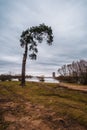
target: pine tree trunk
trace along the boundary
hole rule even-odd
[[[22,87],[25,86],[25,77],[26,65],[27,54],[28,48],[27,43],[25,46],[25,51],[23,55],[22,66],[22,74],[21,85]]]

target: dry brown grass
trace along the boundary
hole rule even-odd
[[[27,82],[26,87],[22,88],[21,87],[19,84],[19,82],[0,82],[0,130],[45,130],[43,129],[50,130],[86,130],[87,128],[87,94],[80,91],[76,91],[67,89],[59,86],[58,84],[42,83]]]

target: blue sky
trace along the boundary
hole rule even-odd
[[[27,62],[26,74],[37,75],[51,75],[52,72],[57,72],[57,69],[61,66],[65,64],[71,63],[72,61],[76,61],[82,59],[83,59],[87,60],[87,0],[0,0],[0,73],[7,73],[11,72],[13,74],[17,74],[21,73],[21,66],[23,53],[24,49],[20,47],[20,36],[23,30],[25,30],[30,27],[33,26],[40,25],[38,24],[44,23],[47,25],[52,27],[54,37],[53,46],[48,46],[44,41],[43,43],[38,45],[38,49],[39,51],[38,56],[36,61],[31,61],[28,57]]]

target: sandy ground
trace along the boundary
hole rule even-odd
[[[21,103],[16,103],[12,101],[10,101],[6,99],[0,99],[0,114],[2,118],[0,119],[1,121],[1,125],[0,123],[1,127],[3,123],[3,126],[0,130],[87,130],[74,121],[67,120],[65,117],[58,117],[56,113],[54,112],[49,108],[49,109],[44,107],[44,106],[36,104],[31,104],[30,102],[22,100],[22,101],[19,102]]]

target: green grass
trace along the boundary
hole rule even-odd
[[[50,108],[54,111],[55,111],[57,115],[62,117],[62,116],[66,118],[66,119],[70,119],[75,120],[80,124],[86,127],[87,127],[87,93],[85,93],[78,91],[70,90],[65,88],[59,87],[58,88],[58,84],[42,83],[27,82],[25,87],[23,89],[19,84],[21,83],[17,82],[0,82],[0,98],[1,98],[14,101],[15,102],[20,102],[21,98],[22,100],[31,101],[33,103],[37,104],[41,104],[48,108]]]

